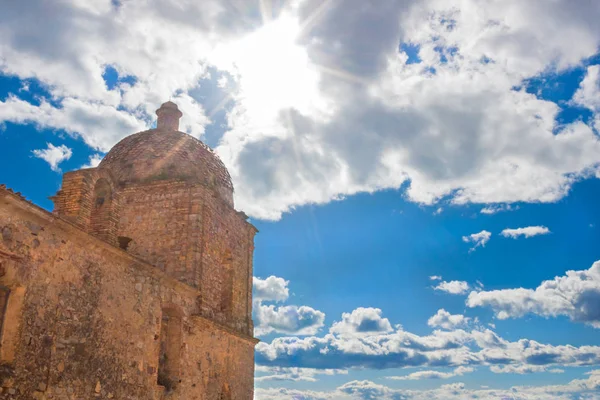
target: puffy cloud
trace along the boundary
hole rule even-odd
[[[419,371],[403,376],[398,376],[388,377],[388,379],[397,380],[411,380],[434,379],[448,379],[457,376],[461,376],[467,373],[473,372],[474,369],[470,367],[461,367],[463,366],[457,368],[450,372],[444,372],[431,370],[427,370]]]
[[[93,168],[97,167],[102,160],[103,156],[99,154],[92,154],[89,158],[89,160],[87,164],[81,166],[81,169],[88,168]]]
[[[383,385],[375,383],[371,381],[363,380],[365,381],[352,381],[345,384],[339,387],[337,391],[350,395],[354,395],[358,398],[366,400],[375,400],[380,399],[386,397],[392,392],[389,388]]]
[[[289,290],[288,286],[289,282],[280,277],[272,276],[264,279],[253,277],[253,292],[255,331],[256,336],[260,336],[275,332],[302,335],[315,335],[324,324],[325,317],[324,313],[311,307],[305,306],[288,305],[282,306],[268,305],[262,304],[265,302],[285,302],[289,297]]]
[[[264,279],[253,277],[253,291],[254,289],[253,297],[254,301],[272,301],[281,302],[287,300],[289,296],[289,291],[288,286],[289,282],[280,277],[272,276]]]
[[[63,1],[50,4],[37,0],[6,4],[0,17],[0,72],[24,79],[39,79],[51,100],[22,104],[10,99],[0,106],[0,120],[32,123],[80,135],[92,148],[105,151],[126,134],[148,127],[159,104],[170,96],[184,112],[181,128],[199,138],[221,110],[226,116],[217,151],[233,174],[237,204],[253,217],[276,219],[283,213],[306,203],[323,203],[354,193],[396,188],[409,181],[407,199],[430,205],[445,197],[452,203],[552,202],[564,197],[574,182],[592,175],[599,160],[600,144],[592,129],[581,121],[559,127],[555,120],[560,106],[519,89],[526,78],[572,66],[597,52],[600,34],[597,22],[600,10],[596,2],[541,2],[453,0],[392,0],[383,5],[359,0],[343,2],[308,0],[287,2],[276,19],[261,27],[259,4],[236,0],[224,3],[214,0],[182,4],[174,0],[135,2],[99,2]],[[402,41],[418,48],[419,63],[407,63],[408,56],[397,48]],[[207,103],[203,90],[212,83],[220,92],[215,106]],[[107,83],[103,77],[108,65],[119,74],[115,82]],[[580,94],[574,100],[585,103],[590,96]],[[593,68],[586,79],[593,81]]]
[[[600,65],[592,65],[587,68],[586,74],[579,87],[573,97],[573,102],[579,105],[589,108],[596,113],[600,111]]]
[[[311,336],[303,338],[291,337],[280,337],[273,339],[271,343],[261,342],[256,347],[257,370],[266,374],[264,380],[312,380],[320,369],[325,375],[336,374],[351,368],[374,368],[378,369],[412,367],[430,368],[392,379],[403,380],[432,379],[447,379],[472,372],[475,366],[488,366],[493,373],[525,373],[544,372],[561,373],[563,367],[600,365],[600,346],[548,345],[527,338],[513,342],[503,339],[491,330],[478,328],[470,332],[459,329],[452,331],[433,331],[430,335],[420,336],[404,331],[398,326],[393,332],[374,332],[362,335],[347,335],[345,329],[338,333],[329,333],[322,337]],[[394,389],[367,381],[349,382],[330,392],[306,392],[289,389],[257,389],[263,398],[346,399],[375,399],[457,399],[469,397],[487,399],[502,399],[508,393],[528,399],[567,398],[572,394],[591,393],[600,387],[600,376],[595,373],[585,380],[576,380],[565,386],[514,388],[509,391],[490,389],[471,390],[459,383],[443,386],[438,389],[416,391]],[[359,316],[362,312],[346,314],[342,321],[350,321],[352,314]],[[444,372],[433,368],[452,367],[451,371]],[[380,312],[375,312],[376,317],[381,318]],[[345,323],[356,328],[357,324]]]
[[[233,0],[230,7],[225,7],[217,1],[204,1],[201,5],[181,4],[175,1],[121,2],[102,2],[91,4],[79,1],[65,1],[48,4],[35,0],[27,6],[16,3],[5,6],[0,21],[1,52],[0,68],[2,72],[24,78],[36,78],[48,87],[52,97],[58,99],[77,99],[87,104],[102,104],[115,110],[124,108],[127,114],[151,115],[158,105],[170,96],[179,97],[178,103],[190,103],[187,92],[197,86],[199,79],[206,74],[206,55],[218,44],[252,27],[250,9],[247,15],[242,2]],[[196,106],[187,110],[181,125],[194,125],[193,133],[201,133],[206,120],[202,107]],[[105,81],[103,75],[107,66],[114,68],[121,77],[131,76],[134,82],[118,80],[111,88]],[[110,145],[112,133],[98,131],[95,139]],[[224,24],[241,12],[248,24]],[[110,123],[111,117],[107,114],[102,123]]]
[[[465,315],[457,314],[453,315],[443,309],[439,309],[435,315],[429,318],[427,324],[432,327],[440,327],[444,329],[451,330],[461,327],[465,327],[469,322],[470,318],[463,316]]]
[[[463,242],[467,243],[471,243],[475,245],[468,251],[470,252],[474,251],[478,247],[485,247],[485,244],[489,241],[491,237],[491,233],[483,229],[481,232],[468,235],[462,237]]]
[[[440,280],[442,279],[442,277],[437,275],[431,275],[433,276],[429,276],[429,279],[433,281]]]
[[[257,365],[255,369],[260,375],[255,378],[255,381],[259,382],[264,381],[305,381],[314,382],[318,380],[315,376],[322,375],[330,376],[335,375],[344,375],[348,374],[348,370],[332,369],[297,368],[293,367],[284,368],[282,367],[270,367]]]
[[[537,15],[536,7],[524,7],[516,2],[500,9],[493,3],[431,1],[411,7],[396,1],[383,8],[361,2],[354,5],[335,3],[306,38],[310,60],[321,67],[320,95],[329,101],[321,112],[285,110],[269,126],[274,133],[266,137],[259,128],[254,135],[237,128],[227,133],[222,146],[230,148],[244,140],[245,146],[240,153],[231,152],[227,158],[238,181],[262,182],[261,186],[240,190],[241,204],[265,218],[277,218],[280,213],[307,202],[322,203],[346,194],[398,186],[410,179],[408,198],[428,205],[447,195],[454,203],[476,202],[555,201],[565,195],[573,181],[587,175],[586,168],[595,166],[599,142],[589,127],[579,122],[568,126],[557,135],[553,134],[558,106],[526,92],[513,90],[524,78],[541,72],[558,56],[558,65],[567,66],[596,51],[597,38],[590,23],[582,25],[583,11],[567,23],[572,34],[585,39],[574,52],[562,43],[546,44],[534,55],[514,43],[513,33],[529,44],[540,34],[519,18],[503,18],[502,23],[490,24],[499,15]],[[420,64],[407,64],[405,55],[397,53],[398,41],[409,41],[419,47]],[[559,2],[552,9],[541,12],[545,24],[560,17],[567,3]],[[303,2],[302,10],[315,10],[315,2]],[[236,116],[245,121],[253,118],[248,113],[241,112]],[[375,19],[380,29],[364,31]],[[455,49],[441,58],[439,48]],[[495,58],[492,62],[481,63],[483,56]],[[534,29],[546,30],[542,22]],[[449,20],[454,21],[451,30],[446,25]],[[584,12],[599,12],[595,7]]]
[[[342,321],[336,322],[331,326],[330,331],[332,333],[347,335],[362,335],[366,334],[368,335],[380,333],[386,333],[392,331],[393,329],[388,319],[382,317],[382,313],[381,309],[375,308],[365,308],[361,307],[354,310],[350,313],[342,313]]]
[[[495,373],[527,374],[541,372],[560,373],[564,373],[564,370],[556,368],[550,368],[550,369],[543,365],[490,365],[490,370]]]
[[[442,385],[438,388],[417,390],[391,388],[368,380],[348,382],[331,391],[307,391],[282,388],[255,389],[256,397],[262,400],[294,400],[298,399],[307,400],[401,400],[460,400],[468,398],[487,400],[502,400],[506,399],[531,400],[546,400],[550,398],[559,400],[586,399],[597,399],[597,394],[600,387],[600,370],[595,370],[588,373],[586,379],[575,379],[563,385],[531,386],[516,386],[506,389],[492,389],[488,388],[474,389],[467,388],[464,383],[459,382]]]
[[[529,226],[527,227],[511,229],[510,228],[504,229],[501,233],[501,235],[508,238],[509,237],[515,239],[521,236],[528,238],[539,235],[543,235],[551,233],[547,227],[543,226]]]
[[[255,395],[254,399],[261,400],[280,400],[284,399],[295,400],[335,400],[340,399],[339,395],[333,392],[322,392],[307,390],[302,390],[287,388],[261,388],[259,387],[254,389]]]
[[[600,329],[600,261],[596,261],[588,270],[569,271],[563,276],[558,276],[551,280],[544,281],[535,289],[518,288],[488,291],[472,292],[468,295],[467,303],[468,307],[489,307],[493,309],[499,319],[516,318],[522,317],[528,314],[534,314],[546,317],[555,317],[561,315],[567,316],[573,321],[585,323]]]
[[[325,317],[324,313],[307,306],[301,306],[299,307],[294,305],[277,307],[273,305],[266,305],[260,304],[255,309],[254,319],[256,324],[255,329],[255,333],[258,337],[273,332],[303,335],[315,335],[324,324]]]
[[[38,158],[42,159],[48,163],[53,171],[60,172],[58,165],[62,162],[69,159],[72,155],[72,150],[68,147],[64,145],[56,146],[50,143],[47,143],[47,149],[37,149],[32,151],[33,155]]]
[[[270,343],[262,342],[256,346],[256,361],[259,365],[282,366],[296,366],[308,368],[324,368],[341,369],[355,367],[378,368],[376,369],[415,366],[456,366],[471,362],[476,358],[464,347],[465,343],[472,341],[472,337],[465,331],[444,332],[436,331],[428,336],[419,336],[400,330],[389,333],[374,333],[370,335],[343,335],[328,334],[323,337],[310,336],[305,338],[289,337],[274,338]]]
[[[54,106],[43,99],[38,107],[11,95],[6,101],[0,101],[0,121],[8,121],[18,124],[32,123],[41,128],[63,130],[74,136],[79,136],[92,148],[104,151],[108,151],[118,140],[131,133],[145,129],[146,124],[127,112],[118,110],[110,106],[85,102],[78,99],[64,99],[60,108]]]
[[[347,334],[345,330],[319,336],[295,337],[276,337],[270,343],[260,342],[256,347],[256,364],[273,367],[291,367],[325,369],[370,368],[376,369],[418,367],[438,368],[443,367],[466,367],[471,368],[479,365],[493,367],[491,372],[532,372],[572,366],[585,366],[600,365],[600,346],[548,345],[527,338],[512,342],[504,339],[489,329],[478,327],[470,331],[456,329],[451,331],[435,330],[429,335],[421,336],[408,332],[397,326],[395,330],[388,332],[372,332],[368,334]]]
[[[468,291],[470,287],[468,283],[464,281],[459,281],[453,280],[455,281],[441,281],[438,285],[434,287],[434,290],[442,291],[451,294],[464,294]]]

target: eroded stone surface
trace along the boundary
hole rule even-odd
[[[220,192],[225,186],[211,178],[191,179],[177,175],[161,175],[160,179],[121,179],[125,174],[117,169],[127,161],[114,159],[104,166],[65,174],[62,187],[55,199],[55,212],[50,214],[29,203],[19,195],[0,186],[0,289],[9,293],[2,311],[0,359],[0,399],[234,399],[249,400],[253,399],[254,345],[251,306],[253,237],[256,231]],[[140,148],[153,148],[155,157],[145,157],[143,162],[160,170],[170,140],[163,141],[165,149],[156,149],[152,138],[150,143],[137,143]],[[194,173],[215,167],[194,164]],[[193,168],[184,162],[172,170]],[[123,157],[138,154],[138,150],[121,153]],[[166,132],[157,130],[156,136]]]

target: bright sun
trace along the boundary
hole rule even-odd
[[[239,79],[239,95],[235,96],[253,117],[265,122],[275,117],[280,110],[293,107],[301,111],[308,111],[318,98],[318,71],[311,65],[306,49],[295,43],[301,28],[296,20],[288,16],[281,16],[239,41],[221,49],[218,57],[227,65],[226,69]]]

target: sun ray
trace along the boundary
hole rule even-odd
[[[271,0],[259,0],[260,11],[262,17],[263,25],[265,25],[270,22],[273,18],[273,14],[272,4]]]
[[[150,172],[147,176],[152,176],[155,172],[159,170],[168,162],[169,162],[172,157],[185,143],[187,139],[184,135],[178,141],[167,153],[162,159],[156,161],[154,165],[151,167]]]
[[[324,66],[322,65],[313,64],[313,67],[325,74],[340,78],[349,82],[357,83],[362,84],[366,84],[366,81],[360,77],[343,70]]]
[[[303,36],[308,34],[312,29],[319,21],[333,6],[333,5],[340,0],[325,0],[303,21],[301,22],[299,32],[299,37],[303,37]]]
[[[256,7],[257,6],[249,1],[241,2],[237,0],[222,0],[223,5],[230,14],[231,20],[235,20],[237,25],[249,31],[252,31],[256,29],[261,25],[257,23],[254,13],[253,13]],[[260,1],[265,1],[263,0],[257,0]]]
[[[296,135],[296,128],[289,109],[284,112],[287,127],[292,134],[291,137],[292,148],[297,169],[301,170],[307,167],[301,156],[299,150],[302,146],[298,143],[300,139],[298,135]],[[324,252],[318,225],[315,217],[313,208],[311,206],[309,209],[310,221],[309,219],[310,226],[319,250],[319,256],[323,259]]]
[[[234,97],[232,93],[226,93],[219,101],[208,113],[209,118],[211,118],[220,111],[224,109],[225,105],[230,101],[234,99]]]

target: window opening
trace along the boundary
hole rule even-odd
[[[119,236],[118,239],[119,247],[124,250],[127,250],[129,245],[132,240],[132,238],[121,236]]]
[[[179,373],[181,353],[182,337],[182,316],[172,309],[165,309],[161,320],[160,343],[157,383],[165,388],[168,392],[174,390],[179,380]]]
[[[0,285],[0,344],[3,335],[6,313],[8,304],[8,300],[10,293],[10,288]]]
[[[223,278],[221,287],[220,306],[220,311],[225,314],[229,314],[232,310],[233,300],[233,258],[230,251],[227,251],[224,257],[222,264],[222,268]]]

